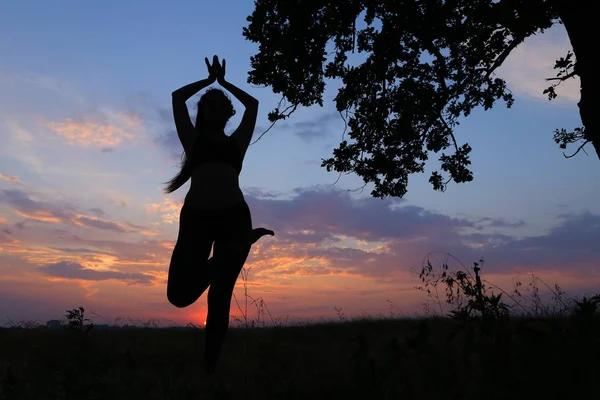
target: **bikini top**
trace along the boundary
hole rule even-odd
[[[197,150],[198,154],[195,164],[196,167],[204,162],[222,162],[230,164],[237,170],[238,174],[241,172],[243,160],[237,142],[234,137],[230,136],[223,140],[213,140],[207,135],[200,135],[202,142]]]

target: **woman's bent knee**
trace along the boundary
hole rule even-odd
[[[167,298],[169,302],[173,305],[178,308],[184,308],[194,303],[196,299],[192,299],[183,295],[179,292],[172,289],[168,285],[167,290]]]

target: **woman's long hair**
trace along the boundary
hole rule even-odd
[[[190,179],[194,166],[193,158],[201,141],[196,138],[189,159],[186,155],[186,152],[184,151],[181,158],[181,164],[179,173],[168,182],[166,182],[167,186],[163,191],[167,194],[172,193],[178,189]],[[200,136],[205,134],[203,131],[204,126],[203,125],[204,106],[207,94],[219,92],[228,100],[227,105],[230,117],[235,115],[235,110],[231,101],[227,95],[222,90],[215,88],[211,88],[202,95],[197,106],[197,112],[195,125],[196,135]]]

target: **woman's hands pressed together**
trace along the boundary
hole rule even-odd
[[[225,80],[226,61],[224,58],[222,64],[220,64],[219,60],[217,55],[214,55],[212,66],[209,62],[208,58],[205,57],[205,61],[209,74],[209,78],[212,82],[216,81],[221,85]]]
[[[209,85],[217,81],[222,87],[228,91],[246,107],[253,107],[257,109],[258,105],[258,100],[236,87],[236,86],[225,80],[226,62],[224,58],[221,64],[217,55],[213,55],[212,65],[205,56],[205,62],[210,76],[205,81],[209,82],[208,85]],[[253,114],[257,115],[257,111]],[[254,127],[252,127],[251,131],[253,131]]]

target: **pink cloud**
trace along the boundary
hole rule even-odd
[[[175,200],[172,196],[164,196],[164,200],[163,203],[153,203],[145,205],[145,211],[150,214],[154,213],[158,213],[162,214],[162,222],[168,224],[173,224],[179,222],[179,216],[183,201],[179,200]]]
[[[6,180],[7,181],[11,183],[21,183],[20,179],[16,176],[5,175],[5,174],[0,173],[0,179]]]
[[[61,122],[47,122],[45,126],[65,139],[68,144],[86,147],[94,146],[106,149],[107,147],[116,146],[125,140],[129,140],[134,139],[142,124],[140,116],[136,114],[122,112],[120,113],[115,113],[109,118],[88,117],[78,121],[68,118]]]

